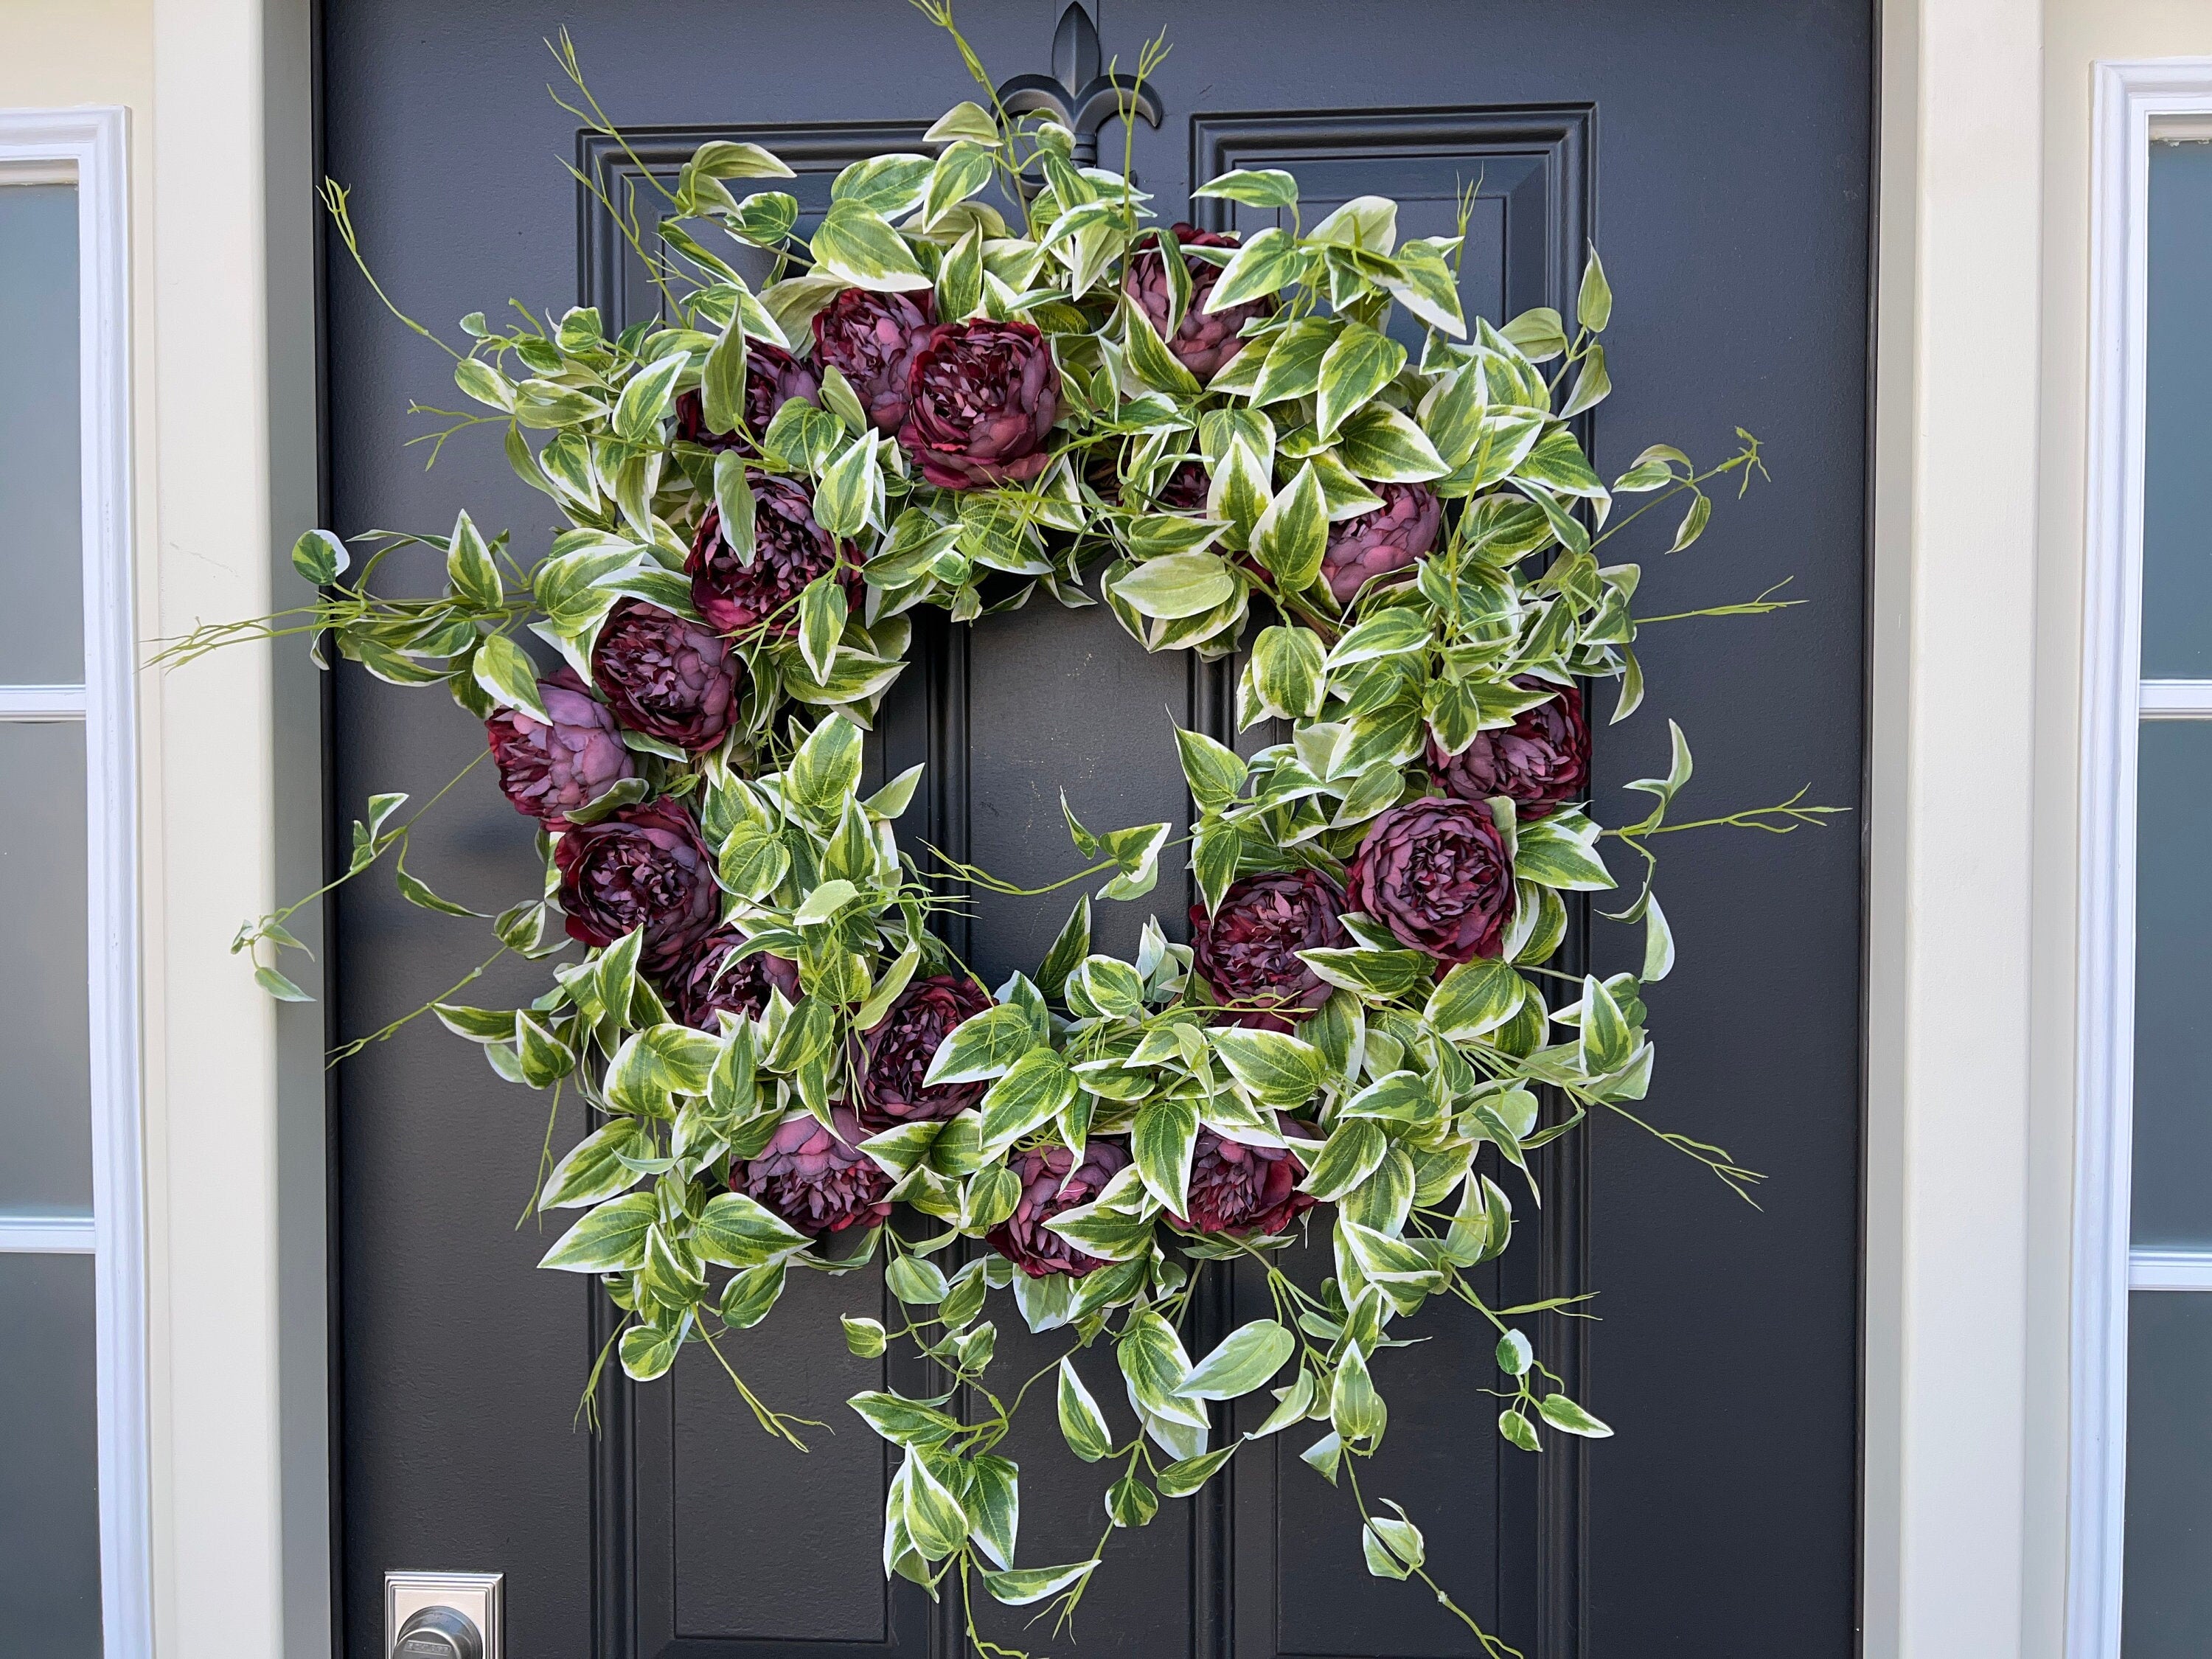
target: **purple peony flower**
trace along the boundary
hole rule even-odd
[[[741,665],[726,639],[708,628],[634,598],[617,601],[600,629],[591,658],[592,674],[624,726],[696,753],[714,747],[727,730],[734,714]]]
[[[934,326],[933,297],[928,293],[881,293],[853,287],[842,291],[812,321],[818,360],[840,370],[860,398],[872,427],[887,434],[895,434],[906,420],[912,362]]]
[[[1375,486],[1384,504],[1379,508],[1331,526],[1322,560],[1322,572],[1339,605],[1348,605],[1368,580],[1406,568],[1429,554],[1435,545],[1441,524],[1442,502],[1424,483],[1385,483]]]
[[[1297,956],[1298,951],[1348,946],[1352,941],[1339,919],[1346,904],[1342,890],[1324,874],[1310,868],[1291,872],[1267,872],[1234,881],[1210,917],[1201,902],[1189,910],[1194,967],[1222,1003],[1241,1005],[1230,1024],[1287,1032],[1295,1022],[1309,1018],[1328,1000],[1333,989]]]
[[[1188,309],[1167,345],[1171,354],[1203,385],[1245,346],[1239,331],[1250,319],[1273,310],[1275,301],[1269,296],[1234,306],[1213,314],[1204,308],[1223,271],[1206,260],[1182,256],[1191,281]],[[1170,298],[1162,246],[1170,236],[1181,246],[1235,246],[1237,239],[1178,222],[1168,232],[1154,232],[1132,257],[1124,285],[1126,292],[1142,309],[1156,331],[1165,338]]]
[[[1032,324],[980,319],[935,326],[913,360],[909,377],[909,405],[897,437],[929,483],[951,490],[1028,482],[1042,473],[1050,459],[1045,447],[1058,413],[1059,374],[1050,348]]]
[[[1485,805],[1430,796],[1389,809],[1374,821],[1347,869],[1346,886],[1351,907],[1385,926],[1404,945],[1452,963],[1500,955],[1504,933],[1515,909],[1513,872],[1502,835]]]
[[[1584,793],[1589,774],[1590,738],[1578,687],[1559,687],[1550,699],[1516,715],[1510,727],[1479,731],[1468,748],[1456,756],[1447,756],[1431,737],[1427,760],[1438,781],[1452,796],[1475,802],[1502,794],[1514,800],[1518,817],[1538,819]],[[1550,683],[1523,675],[1514,683],[1526,690],[1547,689]]]
[[[1032,1279],[1055,1275],[1080,1276],[1109,1264],[1080,1249],[1045,1225],[1051,1218],[1092,1200],[1131,1159],[1125,1144],[1110,1139],[1089,1138],[1079,1168],[1070,1148],[1060,1146],[1037,1146],[1016,1155],[1009,1164],[1023,1188],[1014,1212],[986,1236],[990,1245]]]
[[[946,1119],[976,1103],[988,1086],[984,1081],[924,1087],[922,1080],[939,1046],[956,1026],[993,1006],[991,997],[970,979],[942,975],[914,981],[901,993],[882,1020],[860,1038],[863,1066],[857,1110],[861,1125],[873,1133],[907,1121]]]
[[[1254,1146],[1227,1139],[1201,1126],[1194,1151],[1188,1188],[1188,1216],[1172,1218],[1185,1231],[1243,1235],[1281,1233],[1316,1201],[1312,1194],[1295,1190],[1305,1171],[1304,1163],[1288,1149]]]
[[[1162,511],[1188,514],[1204,514],[1207,506],[1211,483],[1210,475],[1202,462],[1193,459],[1178,465],[1156,494],[1156,504]]]
[[[769,343],[748,340],[746,352],[746,370],[744,393],[744,423],[755,440],[764,434],[775,412],[790,399],[819,404],[820,380],[815,367]],[[707,428],[702,394],[696,390],[682,392],[677,399],[678,438],[717,451],[739,447],[740,440],[735,433],[710,431]]]
[[[799,971],[794,962],[760,951],[732,963],[730,958],[746,937],[732,927],[721,927],[706,935],[655,975],[654,983],[672,1017],[681,1023],[708,1032],[719,1032],[718,1012],[726,1011],[747,1018],[757,1017],[767,1006],[772,989],[781,989],[787,1000],[796,1001],[801,994]]]
[[[710,855],[690,813],[678,802],[664,798],[647,804],[622,808],[600,823],[569,827],[555,844],[554,859],[560,878],[559,896],[569,937],[587,946],[604,947],[643,926],[641,963],[651,970],[665,968],[714,927],[718,918],[719,899]]]
[[[701,523],[685,570],[691,579],[694,606],[714,629],[731,635],[764,625],[770,635],[788,635],[798,631],[797,599],[808,584],[838,565],[841,551],[844,562],[840,581],[847,588],[848,603],[857,608],[860,599],[858,556],[850,543],[839,544],[814,520],[811,494],[803,484],[786,477],[754,472],[748,475],[756,501],[755,547],[751,562],[744,564],[722,533],[719,511],[710,508]]]
[[[590,803],[616,782],[635,774],[631,756],[621,741],[615,718],[608,708],[593,699],[573,671],[564,667],[538,684],[540,699],[554,722],[549,726],[520,709],[500,709],[486,721],[488,740],[502,791],[519,812],[539,818],[556,830],[566,823],[564,814]]]
[[[889,1218],[891,1177],[858,1146],[863,1136],[850,1111],[840,1104],[830,1108],[835,1133],[809,1113],[796,1113],[779,1126],[760,1154],[732,1170],[732,1189],[752,1198],[799,1231],[819,1237],[854,1226],[876,1226]]]

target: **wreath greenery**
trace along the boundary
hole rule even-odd
[[[382,537],[356,575],[339,538],[312,532],[293,557],[323,593],[308,611],[198,631],[169,653],[303,631],[391,684],[442,687],[481,720],[508,798],[543,823],[544,891],[495,918],[500,950],[537,960],[584,945],[524,1009],[427,1004],[511,1083],[581,1094],[595,1127],[546,1170],[537,1206],[583,1212],[542,1265],[600,1277],[624,1317],[614,1349],[630,1377],[656,1379],[694,1342],[720,1363],[765,1431],[802,1446],[801,1427],[746,1386],[726,1340],[768,1317],[793,1270],[848,1273],[880,1256],[905,1322],[843,1319],[855,1354],[910,1342],[939,1369],[940,1395],[860,1394],[850,1406],[904,1455],[884,1506],[885,1570],[941,1591],[1073,1611],[1113,1533],[1198,1490],[1245,1442],[1307,1427],[1304,1460],[1358,1504],[1368,1570],[1422,1584],[1502,1654],[1431,1576],[1414,1518],[1359,1486],[1388,1422],[1376,1361],[1430,1300],[1456,1301],[1496,1328],[1498,1431],[1516,1448],[1611,1431],[1539,1364],[1524,1323],[1554,1307],[1489,1307],[1467,1275],[1506,1250],[1530,1152],[1602,1112],[1635,1121],[1653,1069],[1640,990],[1674,961],[1650,870],[1692,760],[1680,729],[1643,817],[1605,830],[1589,815],[1588,684],[1617,680],[1616,722],[1641,702],[1634,562],[1601,563],[1600,547],[1662,502],[1683,507],[1668,551],[1699,538],[1716,480],[1759,470],[1756,441],[1707,469],[1658,444],[1607,485],[1577,441],[1576,420],[1607,396],[1610,289],[1594,252],[1580,280],[1574,334],[1547,308],[1496,325],[1461,313],[1458,238],[1400,239],[1392,201],[1363,196],[1306,226],[1289,173],[1233,171],[1196,191],[1279,215],[1249,239],[1157,227],[1126,173],[1079,165],[1066,128],[962,103],[927,132],[932,155],[879,155],[844,169],[811,238],[791,193],[731,187],[791,173],[757,145],[709,142],[660,191],[654,216],[601,194],[660,287],[665,319],[613,331],[589,307],[501,330],[471,314],[453,376],[485,423],[568,523],[532,562],[461,514],[447,538]],[[1146,650],[1245,651],[1236,719],[1281,738],[1244,757],[1199,732],[1174,732],[1194,803],[1192,945],[1150,923],[1133,962],[1093,952],[1087,896],[1037,969],[987,991],[928,927],[983,870],[902,854],[893,832],[921,769],[862,794],[861,734],[903,666],[916,606],[969,621],[1042,590],[1070,607],[1105,601]],[[1068,1449],[1114,1469],[1099,1549],[1076,1563],[1017,1564],[1018,1468],[999,1452],[1017,1408],[1048,1379]],[[1637,892],[1611,919],[1643,927],[1641,971],[1574,979],[1550,969],[1572,895],[1614,889],[1601,836],[1641,858]],[[1010,1388],[991,1381],[998,1291],[1032,1330],[1112,1346],[1127,1387],[1120,1425],[1066,1358]],[[1200,1272],[1256,1263],[1274,1307],[1194,1359],[1179,1331]],[[1099,900],[1136,900],[1153,888],[1170,825],[1091,830],[1068,815]],[[413,903],[471,916],[407,871],[404,796],[380,795],[356,826],[348,878],[390,856]],[[445,591],[423,600],[377,592],[377,565],[410,543],[443,555]],[[1325,1224],[1334,1271],[1317,1290],[1292,1282],[1274,1253]],[[240,933],[269,990],[301,996],[275,965],[295,905]],[[758,290],[690,230],[704,222],[776,263]],[[1785,831],[1827,811],[1793,801],[1698,823]],[[1222,1403],[1265,1389],[1274,1409],[1221,1444]],[[1741,1189],[1755,1177],[1717,1149],[1655,1130]],[[617,138],[564,40],[557,50],[592,129]],[[358,260],[344,191],[326,204]],[[562,659],[542,674],[525,632]]]

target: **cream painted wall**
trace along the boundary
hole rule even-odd
[[[2066,1589],[2075,1051],[2081,674],[2084,591],[2093,66],[2097,60],[2212,56],[2212,0],[2044,0],[2040,403],[2037,565],[2033,1036],[2027,1231],[2026,1627],[2025,1659],[2062,1659]]]
[[[0,64],[0,97],[10,107],[80,103],[125,103],[137,109],[151,98],[153,0],[9,0],[0,10],[0,31],[8,49]]]
[[[315,884],[321,861],[318,686],[301,656],[245,648],[140,683],[140,732],[151,1519],[156,1654],[163,1656],[315,1654],[330,1650],[320,1010],[274,1009],[224,948],[237,924]],[[129,118],[131,424],[138,636],[147,649],[202,620],[254,615],[301,596],[282,554],[316,515],[311,90],[307,0],[5,0],[0,6],[0,108],[121,105]]]

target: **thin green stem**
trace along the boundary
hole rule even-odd
[[[599,1426],[597,1408],[597,1395],[599,1382],[608,1358],[615,1350],[623,1332],[633,1321],[626,1315],[600,1349],[590,1370],[574,1415],[572,1419],[572,1429],[578,1419],[585,1420],[592,1432],[596,1433]]]
[[[1639,507],[1609,523],[1590,538],[1592,549],[1613,537],[1647,513],[1680,495],[1684,490],[1700,491],[1704,483],[1747,466],[1756,466],[1763,476],[1765,471],[1759,460],[1757,440],[1748,440],[1747,447],[1728,459],[1702,472],[1693,472],[1657,494]]]
[[[978,866],[956,859],[927,841],[921,844],[938,860],[945,873],[989,891],[1005,896],[1036,896],[1047,895],[1121,867],[1115,860],[1107,860],[1042,887],[1026,888],[1005,881]],[[1164,843],[1162,850],[1188,844],[1188,836]]]
[[[568,28],[564,25],[559,32],[559,46],[545,42],[567,76],[590,107],[589,116],[566,103],[557,94],[552,94],[556,104],[618,143],[639,174],[649,181],[672,206],[678,199],[658,179],[601,108],[583,77],[580,68],[580,59]]]
[[[475,981],[503,957],[511,953],[511,948],[505,944],[443,992],[370,1034],[355,1039],[331,1051],[326,1060],[326,1068],[336,1066],[374,1043],[384,1041],[407,1024],[434,1008],[437,1003],[450,1000],[457,992]]]
[[[1524,1659],[1519,1650],[1485,1630],[1473,1616],[1458,1606],[1424,1565],[1401,1561],[1409,1572],[1432,1592],[1437,1602],[1462,1621],[1481,1644],[1486,1659]],[[1343,1465],[1355,1504],[1364,1524],[1371,1526],[1373,1518],[1364,1501],[1352,1455],[1347,1452]]]
[[[971,1580],[974,1564],[971,1547],[963,1545],[957,1553],[957,1559],[960,1583],[965,1635],[975,1651],[988,1659],[1029,1659],[1024,1652],[994,1643],[982,1637],[975,1627]]]
[[[458,362],[465,355],[443,341],[434,332],[401,310],[380,286],[361,251],[356,231],[350,219],[348,189],[326,177],[319,194],[355,263],[375,295],[391,313],[410,329],[437,346]]]
[[[804,1453],[809,1449],[787,1425],[793,1424],[827,1427],[827,1425],[773,1411],[758,1399],[726,1358],[712,1335],[702,1330],[701,1338],[725,1371],[763,1429],[785,1440]]]
[[[1769,596],[1788,585],[1794,576],[1774,584],[1753,600],[1653,617],[1633,618],[1638,629],[1660,623],[1695,618],[1766,614],[1809,603],[1803,600],[1771,600]]]
[[[541,1214],[540,1200],[555,1162],[552,1148],[554,1134],[557,1122],[565,1078],[555,1079],[537,1177],[530,1196],[515,1224],[515,1230],[520,1231],[533,1214]]]
[[[1727,815],[1675,823],[1640,824],[1602,830],[1601,835],[1633,843],[1651,836],[1693,830],[1727,827],[1756,830],[1766,833],[1784,836],[1806,825],[1820,826],[1826,817],[1850,812],[1851,808],[1841,806],[1800,806],[1796,804],[1809,789],[1809,783],[1784,801],[1771,806],[1747,809]]]

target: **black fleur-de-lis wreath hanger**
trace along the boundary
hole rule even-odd
[[[1071,0],[1057,27],[1053,50],[1053,72],[1018,75],[1000,82],[996,89],[997,99],[1007,115],[1045,114],[1066,126],[1074,134],[1073,158],[1079,166],[1097,164],[1099,133],[1107,123],[1126,112],[1158,128],[1164,112],[1154,88],[1121,70],[1103,70],[1101,45],[1096,25],[1079,0]]]

